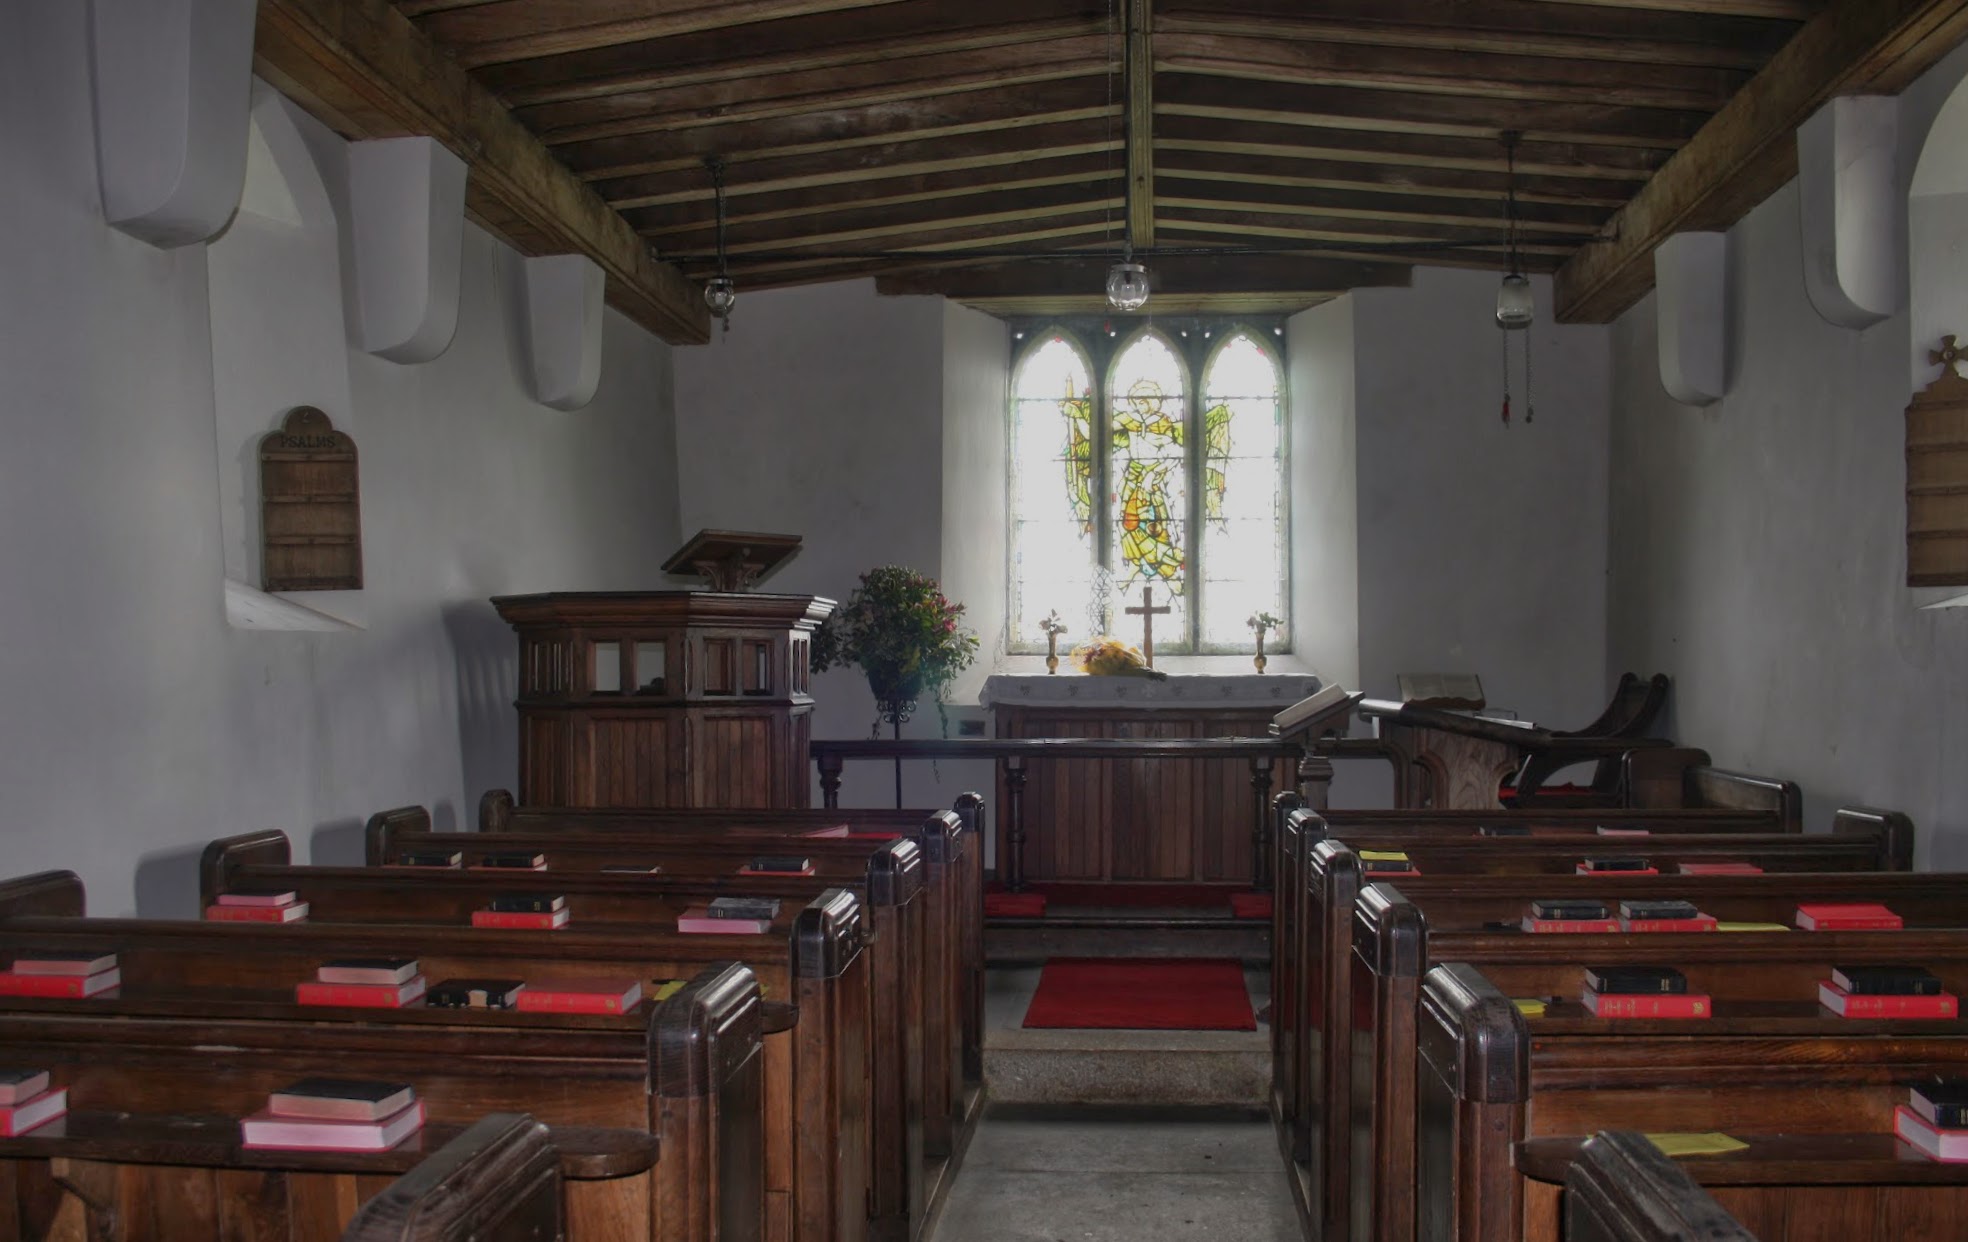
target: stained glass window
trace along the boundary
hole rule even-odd
[[[1286,442],[1282,374],[1270,332],[1198,321],[1165,322],[1124,336],[1105,322],[1079,333],[1057,326],[1037,333],[1022,347],[1012,384],[1010,645],[1013,651],[1044,650],[1040,620],[1056,609],[1069,626],[1069,645],[1091,636],[1088,618],[1104,597],[1109,632],[1137,644],[1142,623],[1121,610],[1141,604],[1143,587],[1152,588],[1158,610],[1155,625],[1157,653],[1249,651],[1253,641],[1247,619],[1261,611],[1284,619],[1288,596]],[[1288,629],[1267,640],[1270,651],[1289,650]]]
[[[1237,332],[1216,348],[1202,376],[1205,516],[1198,560],[1204,571],[1203,593],[1208,603],[1203,616],[1202,639],[1205,646],[1238,646],[1252,638],[1247,619],[1260,612],[1284,617],[1286,517],[1281,479],[1284,469],[1283,405],[1278,366],[1252,333]]]
[[[1062,335],[1054,334],[1041,341],[1020,366],[1014,380],[1011,450],[1011,515],[1012,635],[1021,646],[1044,641],[1038,622],[1054,609],[1078,619],[1090,589],[1096,551],[1091,371],[1084,355]]]

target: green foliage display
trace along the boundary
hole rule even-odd
[[[878,700],[910,701],[927,691],[940,699],[941,689],[974,661],[979,644],[976,634],[959,624],[965,608],[948,600],[934,579],[899,566],[883,566],[865,573],[847,601],[818,628],[812,641],[811,664],[815,672],[851,664],[862,668]]]

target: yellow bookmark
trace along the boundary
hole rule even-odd
[[[1670,1132],[1666,1133],[1649,1133],[1644,1136],[1665,1154],[1674,1157],[1727,1153],[1746,1149],[1749,1144],[1720,1132]]]
[[[1791,930],[1785,924],[1770,922],[1726,922],[1718,921],[1715,925],[1715,932],[1783,932]]]
[[[666,1000],[686,986],[688,980],[670,980],[657,985],[652,995],[652,999],[658,1002]]]
[[[1542,998],[1513,998],[1512,1002],[1519,1012],[1527,1017],[1541,1017],[1545,1015],[1548,1003]]]
[[[1360,850],[1357,856],[1364,861],[1409,861],[1409,855],[1404,851]]]

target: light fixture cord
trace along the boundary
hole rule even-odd
[[[1106,125],[1106,144],[1108,156],[1110,179],[1115,169],[1114,123],[1115,101],[1114,83],[1115,73],[1111,68],[1105,82],[1107,95],[1105,115]],[[1116,61],[1115,34],[1118,23],[1116,17],[1116,6],[1119,0],[1109,0],[1107,19],[1107,49],[1110,66]],[[1103,228],[1106,241],[1111,245],[1112,235],[1112,211],[1111,196],[1103,196],[1106,202],[1103,211]]]
[[[1505,131],[1503,138],[1506,152],[1507,168],[1506,190],[1507,196],[1507,223],[1510,269],[1510,274],[1519,274],[1521,270],[1519,254],[1517,208],[1514,161],[1515,150],[1520,136],[1517,131]]]
[[[716,247],[719,277],[728,276],[726,252],[726,207],[724,177],[724,163],[719,156],[710,156],[705,160],[714,184],[716,221],[715,228]]]
[[[1509,332],[1499,332],[1503,385],[1503,396],[1501,408],[1501,421],[1506,428],[1510,426],[1511,416],[1510,385],[1508,351]]]

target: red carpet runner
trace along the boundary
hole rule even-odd
[[[1240,963],[1231,959],[1071,959],[1048,960],[1024,1021],[1025,1028],[1184,1030],[1256,1030],[1256,1024]]]

